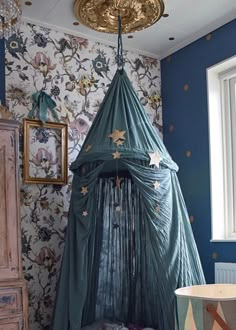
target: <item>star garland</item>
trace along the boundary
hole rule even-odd
[[[117,151],[114,153],[112,153],[113,157],[113,159],[120,159],[121,155],[121,153]]]
[[[82,186],[81,191],[81,193],[85,196],[88,192],[88,188],[86,186]]]
[[[121,177],[120,179],[117,175],[116,180],[116,186],[119,190],[120,189],[121,181]]]
[[[91,144],[88,144],[85,149],[85,152],[89,152],[87,151],[91,150],[92,146]]]

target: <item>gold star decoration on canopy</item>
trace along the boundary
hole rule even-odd
[[[88,192],[88,188],[83,186],[81,189],[81,193],[85,196]]]
[[[110,138],[112,138],[114,144],[115,142],[118,146],[119,145],[123,144],[125,139],[127,139],[124,137],[124,133],[125,135],[126,131],[120,131],[116,129],[113,132],[107,136]]]
[[[160,183],[157,181],[156,180],[153,184],[153,185],[156,190],[160,187]]]
[[[113,157],[113,159],[120,159],[121,155],[121,153],[117,151],[114,153],[112,153]]]
[[[82,214],[85,218],[88,214],[88,213],[86,210],[82,212]]]
[[[122,140],[118,140],[114,143],[118,146],[120,145],[124,145],[122,144],[126,141]]]
[[[158,152],[158,151],[153,152],[155,153],[149,153],[150,161],[149,165],[154,165],[159,168],[159,163],[160,165],[161,158]]]
[[[160,206],[159,204],[156,208],[156,212],[159,213],[160,211]]]
[[[119,206],[118,204],[115,208],[116,212],[120,212],[121,210],[120,204]]]
[[[90,144],[86,146],[85,151],[86,152],[88,152],[90,149],[91,151],[92,145],[91,146]]]

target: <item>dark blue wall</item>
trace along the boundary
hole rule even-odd
[[[4,104],[5,106],[5,55],[4,44],[4,40],[2,39],[0,39],[0,99],[3,105]]]
[[[211,233],[210,186],[209,163],[208,128],[207,90],[206,75],[206,68],[215,64],[236,54],[236,19],[204,37],[191,44],[161,61],[161,73],[163,106],[164,142],[172,157],[180,167],[178,175],[189,214],[193,219],[192,226],[206,278],[208,283],[214,282],[214,261],[225,262],[236,262],[236,243],[210,243]],[[188,150],[191,152],[190,158],[187,154]]]

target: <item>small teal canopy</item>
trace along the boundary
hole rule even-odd
[[[161,330],[173,330],[175,326],[175,301],[174,290],[180,287],[205,283],[204,277],[188,216],[176,173],[178,168],[169,155],[162,141],[151,124],[123,68],[117,71],[78,156],[71,166],[74,175],[65,248],[55,306],[53,326],[53,330],[77,330],[96,321],[106,320],[127,325],[132,324],[145,327],[151,327]]]

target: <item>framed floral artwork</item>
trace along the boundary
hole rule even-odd
[[[67,183],[68,167],[68,136],[67,125],[62,123],[47,122],[43,125],[41,121],[29,119],[24,119],[24,163],[23,161],[24,169],[24,182],[27,183],[61,184],[60,185]]]

